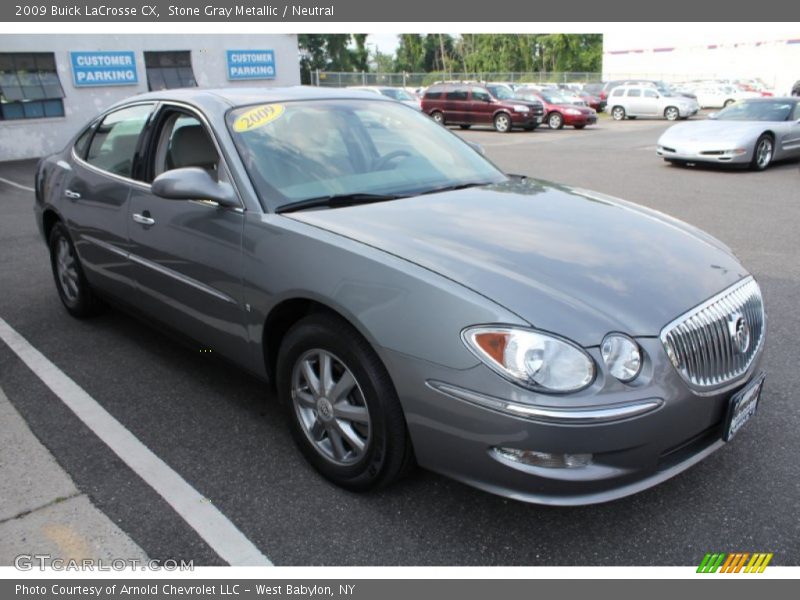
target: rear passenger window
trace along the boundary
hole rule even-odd
[[[455,90],[451,90],[446,93],[446,100],[467,100],[467,93],[466,89],[459,89]]]
[[[639,89],[629,89],[627,95],[629,97],[640,97],[641,95],[641,90]]]
[[[442,95],[442,91],[440,90],[435,90],[437,91],[432,91],[426,92],[424,97],[427,99],[440,99]]]
[[[134,157],[139,137],[152,110],[152,104],[134,106],[116,111],[106,116],[97,128],[91,142],[86,160],[91,165],[114,174],[126,177],[131,177]]]
[[[613,90],[611,95],[615,97],[619,97],[623,96],[625,90],[621,88],[617,88]]]

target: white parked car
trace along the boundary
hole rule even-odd
[[[686,119],[694,115],[699,111],[700,107],[696,100],[684,96],[674,95],[649,85],[623,85],[613,89],[609,95],[606,110],[615,120],[623,120],[627,118],[646,117],[665,118],[671,121],[679,119]]]
[[[744,91],[737,87],[729,85],[717,86],[712,85],[695,88],[693,91],[701,108],[724,108],[735,102],[740,100],[761,97],[761,93]]]

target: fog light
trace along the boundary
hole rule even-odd
[[[593,455],[589,453],[571,454],[557,454],[537,451],[512,448],[497,447],[492,450],[502,458],[515,462],[532,466],[547,468],[578,468],[588,466],[592,461]]]

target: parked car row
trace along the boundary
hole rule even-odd
[[[441,125],[457,125],[466,130],[473,125],[491,125],[499,132],[508,132],[515,128],[531,131],[544,122],[552,129],[560,129],[567,125],[582,129],[597,122],[597,112],[579,97],[568,97],[558,88],[519,87],[515,90],[505,83],[443,83],[428,87],[422,100],[422,110]]]

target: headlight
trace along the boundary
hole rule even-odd
[[[581,111],[574,109],[566,109],[564,112],[567,114],[576,116],[581,114]]]
[[[614,377],[623,382],[629,382],[636,378],[641,370],[642,364],[641,350],[636,342],[627,336],[620,334],[609,334],[604,338],[601,348],[601,354],[608,370]]]
[[[525,113],[530,112],[530,108],[528,106],[520,105],[515,105],[512,107],[515,112]]]
[[[595,364],[585,351],[569,341],[528,329],[490,326],[479,326],[466,329],[461,335],[468,347],[487,365],[506,378],[514,382],[538,391],[563,393],[580,391],[592,383],[595,375]]]

